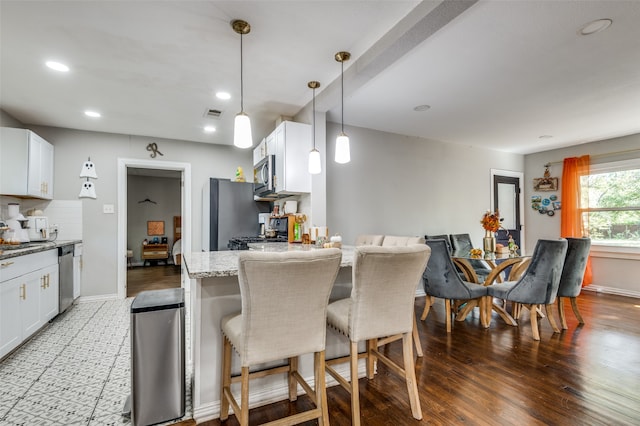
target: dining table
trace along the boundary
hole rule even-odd
[[[453,262],[460,270],[464,276],[466,281],[486,286],[493,285],[499,285],[503,280],[510,281],[517,280],[528,267],[532,257],[522,254],[519,250],[510,252],[485,254],[484,256],[472,255],[470,251],[465,251],[454,251],[451,255]],[[464,320],[470,311],[476,307],[480,307],[480,322],[487,329],[490,325],[492,311],[496,312],[508,325],[517,326],[516,320],[508,313],[504,304],[500,305],[494,302],[492,297],[486,296],[478,301],[473,299],[461,307],[455,320]],[[481,262],[488,267],[489,272],[483,280],[477,273],[472,263]]]

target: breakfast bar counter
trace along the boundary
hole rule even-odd
[[[188,275],[193,283],[190,288],[192,365],[193,371],[193,416],[198,423],[219,417],[220,407],[220,375],[222,348],[222,337],[220,329],[220,321],[224,316],[241,311],[240,291],[237,276],[239,251],[219,251],[183,253],[183,258]],[[288,394],[286,376],[270,376],[252,382],[250,393],[250,407],[269,403]],[[351,280],[354,246],[343,246],[341,266],[331,296],[332,300],[350,296]],[[349,346],[346,340],[329,329],[327,333],[326,358],[329,359],[348,354]],[[322,250],[311,245],[279,243],[250,243],[250,250],[275,251]],[[313,353],[300,358],[300,372],[308,381],[313,382]],[[239,360],[235,354],[231,367],[235,373],[239,372]],[[347,371],[341,371],[348,376],[348,366],[344,365]],[[364,367],[360,373],[364,375]]]

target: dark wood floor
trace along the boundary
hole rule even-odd
[[[150,266],[132,267],[127,269],[127,297],[135,297],[139,292],[147,290],[155,290],[173,288],[179,288],[181,284],[181,273],[180,266],[172,265],[157,265],[155,266]]]
[[[382,364],[378,365],[378,373],[373,380],[360,379],[360,395],[363,425],[371,426],[388,425],[640,425],[640,299],[585,292],[579,299],[579,305],[586,324],[579,327],[567,302],[569,330],[554,335],[546,319],[540,322],[540,342],[533,341],[527,314],[523,314],[519,327],[509,327],[494,313],[490,329],[480,327],[477,310],[465,322],[456,322],[452,333],[447,335],[444,322],[444,308],[441,300],[437,300],[426,321],[418,324],[425,357],[417,359],[416,371],[424,420],[419,421],[412,419],[405,385]],[[254,409],[250,413],[251,424],[257,424],[311,407],[308,399],[302,396],[296,403],[282,402]],[[328,389],[330,420],[333,425],[351,425],[349,396],[339,385]],[[388,345],[388,354],[400,361],[400,342]],[[232,416],[225,423],[215,420],[203,424],[207,426],[237,425],[236,417]],[[416,300],[416,314],[422,313],[424,297]]]

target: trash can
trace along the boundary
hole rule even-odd
[[[185,326],[184,289],[174,289],[147,291],[141,292],[134,299],[131,306],[131,399],[130,404],[132,425],[150,425],[183,417],[185,412]]]

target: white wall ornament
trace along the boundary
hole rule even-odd
[[[89,160],[85,161],[83,165],[80,174],[80,178],[84,177],[97,179],[98,177],[97,175],[95,166],[93,162]]]
[[[82,183],[81,190],[78,198],[89,198],[96,199],[97,197],[94,183],[90,181],[90,178],[97,179],[96,167],[89,157],[88,160],[83,163],[80,175],[81,178],[86,178],[86,181]]]
[[[90,198],[95,199],[97,198],[94,184],[87,178],[87,182],[83,182],[79,196],[79,198]]]

